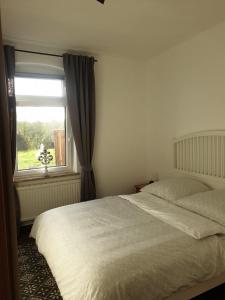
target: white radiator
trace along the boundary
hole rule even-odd
[[[80,196],[80,179],[72,179],[63,181],[62,179],[54,182],[50,182],[46,183],[43,182],[38,184],[31,184],[23,186],[18,186],[17,189],[19,195],[21,212],[21,221],[23,222],[32,220],[41,213],[50,209],[74,203],[79,202]]]

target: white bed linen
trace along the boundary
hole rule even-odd
[[[194,238],[172,225],[157,218],[146,210],[147,196],[140,193],[134,195],[128,200],[117,197],[109,197],[85,203],[71,205],[51,210],[39,216],[35,221],[31,234],[36,240],[39,250],[45,257],[57,282],[64,300],[158,300],[166,298],[179,290],[187,288],[221,274],[225,269],[225,241],[224,236],[213,235],[199,240]],[[147,200],[155,205],[156,197],[149,195]],[[190,215],[190,225],[192,221],[192,213],[187,211]],[[141,207],[141,202],[145,204],[145,208]],[[195,227],[198,224],[195,216]],[[170,205],[165,201],[164,205]]]
[[[152,215],[158,219],[163,221],[176,228],[197,239],[201,239],[208,236],[216,234],[225,234],[225,227],[209,219],[199,215],[195,213],[179,207],[175,205],[157,197],[151,196],[147,193],[143,192],[134,196],[132,195],[121,195],[120,197],[125,199],[129,201]]]
[[[225,189],[220,189],[216,190],[200,193],[179,199],[176,203],[176,205],[181,206],[181,207],[206,217],[224,226],[225,226]]]
[[[197,180],[192,178],[186,177],[173,177],[171,178],[163,179],[154,182],[145,186],[141,189],[141,191],[152,194],[163,199],[174,202],[175,201],[183,197],[197,193],[204,192],[210,190],[210,188],[200,181]]]

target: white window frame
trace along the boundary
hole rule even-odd
[[[33,107],[65,107],[65,130],[66,134],[65,138],[66,146],[66,165],[64,166],[48,167],[48,173],[50,176],[59,175],[65,173],[74,173],[77,166],[75,163],[75,147],[73,138],[72,131],[67,104],[67,99],[66,94],[65,83],[63,78],[57,78],[53,76],[48,76],[44,77],[27,74],[22,76],[19,73],[14,77],[32,78],[30,77],[40,79],[40,78],[53,79],[57,79],[62,80],[63,84],[63,97],[40,96],[20,95],[16,95],[16,106]],[[44,168],[38,168],[23,170],[18,170],[18,161],[16,155],[16,166],[14,176],[15,179],[25,177],[23,178],[32,177],[40,177],[45,176]]]

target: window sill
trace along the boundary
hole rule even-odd
[[[46,178],[46,176],[42,174],[26,176],[14,176],[14,182],[16,186],[31,185],[43,183],[47,183],[60,181],[65,180],[63,181],[74,179],[80,179],[80,175],[79,173],[71,172],[65,172],[61,173],[50,173]]]

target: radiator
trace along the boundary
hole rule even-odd
[[[46,183],[35,184],[31,184],[23,186],[18,186],[17,189],[20,201],[21,217],[21,221],[24,222],[30,221],[32,220],[41,213],[46,211],[50,209],[74,203],[79,202],[80,196],[80,179],[73,179],[71,180],[62,180],[54,182]]]

